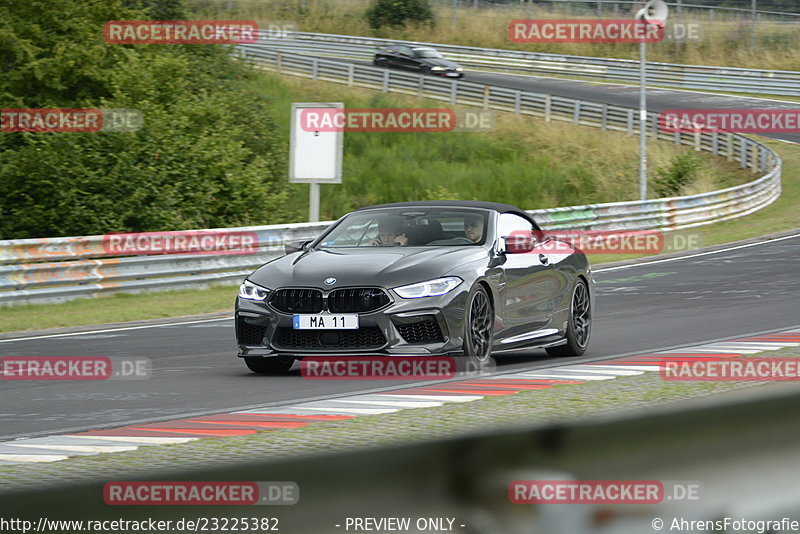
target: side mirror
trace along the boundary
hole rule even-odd
[[[284,248],[285,254],[289,254],[305,250],[308,244],[309,244],[314,240],[296,240],[285,243]]]
[[[518,254],[531,252],[535,246],[536,240],[534,233],[530,231],[517,231],[512,233],[512,235],[503,237],[505,244],[505,250],[507,254]]]

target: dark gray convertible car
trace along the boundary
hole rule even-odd
[[[287,245],[287,254],[260,267],[241,284],[236,304],[236,334],[240,355],[253,372],[270,373],[287,371],[296,359],[309,356],[422,355],[460,355],[473,367],[485,367],[493,354],[533,347],[545,348],[551,356],[583,355],[588,345],[592,321],[593,287],[590,267],[584,254],[570,244],[546,238],[530,215],[514,206],[489,202],[429,201],[379,205],[357,210],[336,221],[315,240]]]

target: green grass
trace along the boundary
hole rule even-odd
[[[600,136],[597,129],[558,122],[547,123],[540,119],[497,112],[495,128],[487,132],[383,133],[350,132],[344,135],[343,184],[321,186],[321,218],[334,219],[356,208],[379,203],[435,199],[490,200],[518,205],[530,209],[629,200],[638,192],[638,149],[635,139],[621,132],[605,132]],[[307,80],[264,74],[251,83],[252,90],[269,99],[282,137],[288,140],[291,102],[344,102],[346,108],[443,108],[444,104],[410,96],[390,95],[323,82],[309,84]],[[725,159],[698,155],[699,166],[698,177],[682,191],[687,194],[709,191],[749,181],[751,175]],[[677,156],[694,151],[666,141],[652,141],[649,146],[649,160],[653,172],[670,166]],[[307,184],[292,185],[288,209],[296,213],[307,213]]]
[[[30,304],[0,308],[0,332],[7,332],[131,321],[226,311],[232,312],[237,286],[221,285],[199,290],[180,290],[152,293],[119,293],[87,300],[82,299],[56,304]]]

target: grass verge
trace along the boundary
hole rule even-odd
[[[731,382],[670,382],[662,380],[658,373],[650,372],[641,375],[555,387],[546,390],[528,391],[466,403],[454,403],[434,408],[407,409],[396,413],[358,417],[342,421],[314,423],[302,428],[270,430],[247,436],[200,440],[183,444],[141,448],[136,451],[73,458],[53,463],[0,467],[0,488],[27,487],[60,481],[99,478],[111,480],[118,476],[133,477],[147,473],[170,472],[213,464],[217,465],[258,460],[276,460],[372,447],[399,445],[433,439],[441,439],[467,433],[487,433],[498,429],[586,419],[604,415],[640,412],[650,407],[678,403],[714,394],[729,393],[746,388],[797,387],[797,383]],[[756,354],[757,357],[799,357],[800,347]]]

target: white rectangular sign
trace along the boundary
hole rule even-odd
[[[320,109],[344,109],[344,103],[292,103],[292,112],[290,150],[289,183],[342,183],[342,165],[343,131],[317,131],[310,128],[304,114],[309,110]]]

